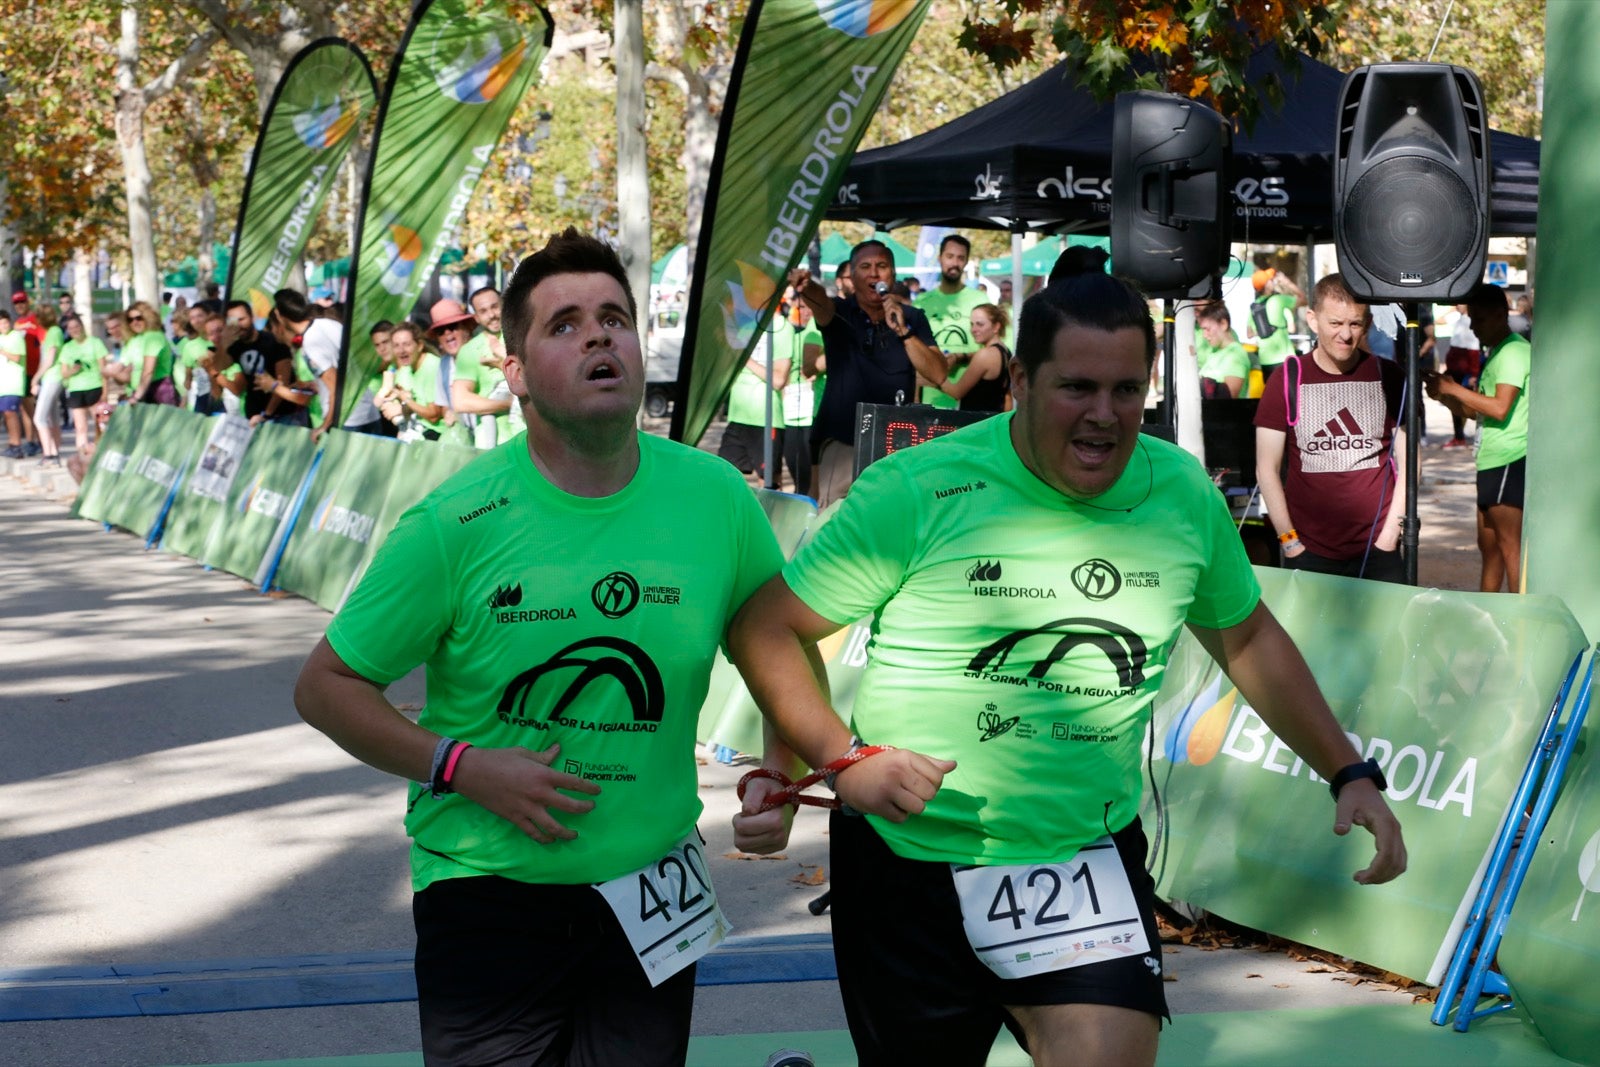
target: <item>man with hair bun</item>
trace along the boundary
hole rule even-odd
[[[840,989],[862,1067],[920,1063],[980,1066],[1004,1024],[1039,1063],[1152,1064],[1166,1007],[1140,811],[1142,749],[1168,649],[1186,624],[1272,730],[1335,788],[1334,833],[1362,825],[1374,833],[1377,854],[1355,881],[1383,883],[1405,870],[1405,848],[1376,763],[1362,761],[1325,703],[1295,645],[1267,609],[1224,500],[1196,460],[1172,444],[1139,433],[1156,339],[1145,296],[1127,282],[1096,271],[1057,278],[1025,303],[1010,373],[1016,409],[889,456],[866,469],[834,517],[734,617],[728,649],[777,736],[762,764],[780,778],[826,767],[843,807],[830,818],[831,906]],[[872,618],[870,655],[845,726],[823,689],[816,643],[857,619]],[[1093,944],[1070,924],[1038,924],[1026,886],[1064,886],[1092,878],[1105,911],[1094,918]],[[787,844],[786,808],[762,811],[781,781],[753,778],[733,827],[738,848],[771,853]],[[987,948],[1026,936],[1029,950]]]

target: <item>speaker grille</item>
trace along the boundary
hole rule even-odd
[[[1351,187],[1342,215],[1345,251],[1359,250],[1360,266],[1375,279],[1396,287],[1428,286],[1451,275],[1480,250],[1480,210],[1474,193],[1451,169],[1432,159],[1418,156],[1396,156],[1376,164]]]

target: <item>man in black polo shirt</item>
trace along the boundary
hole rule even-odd
[[[256,329],[252,306],[246,301],[234,301],[227,304],[221,343],[233,361],[239,365],[249,386],[243,397],[242,414],[248,419],[259,415],[268,420],[296,421],[300,425],[307,425],[304,407],[282,406],[272,392],[259,389],[256,384],[259,375],[266,374],[276,378],[279,383],[287,386],[294,381],[293,356],[289,349],[274,337]]]
[[[915,403],[917,373],[936,385],[948,377],[945,362],[934,343],[926,315],[890,291],[894,283],[893,257],[885,243],[870,239],[855,246],[850,257],[852,296],[829,297],[804,266],[790,273],[789,283],[810,309],[823,336],[828,382],[813,424],[811,440],[816,463],[815,488],[820,509],[845,496],[853,479],[855,407],[859,402],[883,404]]]

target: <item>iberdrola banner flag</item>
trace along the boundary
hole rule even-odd
[[[259,320],[270,311],[272,293],[283,286],[293,265],[297,263],[342,164],[376,102],[376,85],[368,63],[361,51],[341,38],[322,38],[303,48],[290,62],[270,101],[257,140],[241,203],[229,274],[228,299],[249,300]]]
[[[692,443],[699,439],[775,308],[788,270],[798,265],[899,62],[926,13],[930,0],[753,0],[742,33],[721,121],[689,296],[687,343],[679,367],[680,402],[675,406],[671,437]]]
[[[379,116],[350,277],[351,300],[340,370],[339,425],[360,397],[364,383],[376,373],[380,360],[370,340],[370,328],[381,320],[400,321],[409,313],[454,237],[504,129],[547,53],[554,31],[548,13],[536,4],[501,0],[425,0],[416,9],[390,73]]]

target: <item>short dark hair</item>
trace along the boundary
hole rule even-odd
[[[1041,365],[1052,358],[1055,338],[1063,328],[1073,325],[1109,332],[1131,328],[1141,331],[1145,344],[1146,371],[1153,365],[1156,348],[1154,327],[1146,296],[1131,281],[1103,273],[1090,272],[1071,275],[1054,281],[1024,302],[1019,325],[1016,354],[1030,380]]]
[[[380,321],[373,326],[369,332],[369,337],[377,335],[381,333],[392,333],[394,329],[394,323],[386,319]]]
[[[1484,310],[1502,310],[1509,311],[1508,297],[1505,289],[1490,283],[1480,282],[1472,287],[1464,302],[1470,308],[1476,308]]]
[[[1213,321],[1231,324],[1231,315],[1224,301],[1217,300],[1204,303],[1200,305],[1196,313],[1198,320]]]
[[[298,322],[307,321],[317,317],[310,302],[304,294],[294,289],[285,288],[277,290],[274,294],[274,309],[281,320],[288,322]]]
[[[468,309],[472,309],[472,303],[478,295],[485,293],[491,293],[499,297],[500,291],[492,285],[486,285],[473,290],[468,296],[466,303]]]
[[[870,238],[855,245],[851,250],[849,260],[852,269],[859,255],[868,249],[875,247],[881,249],[893,266],[893,254],[889,247],[884,241],[874,238]]]
[[[958,233],[952,233],[944,236],[941,241],[938,250],[941,256],[947,244],[954,243],[961,245],[970,257],[971,249],[971,241],[964,236]]]
[[[502,298],[502,333],[508,353],[522,359],[524,339],[535,313],[530,304],[531,291],[542,281],[556,275],[576,273],[603,273],[615,279],[625,295],[630,318],[638,329],[637,306],[623,265],[613,247],[570,226],[565,231],[551,238],[544,248],[522,260],[515,270]]]
[[[1331,273],[1318,281],[1314,287],[1310,303],[1313,311],[1318,311],[1327,300],[1335,299],[1358,306],[1364,306],[1365,302],[1357,298],[1339,273]]]
[[[256,320],[253,306],[248,301],[238,300],[228,301],[224,308],[225,312],[238,308],[245,310],[249,314],[252,324]]]

